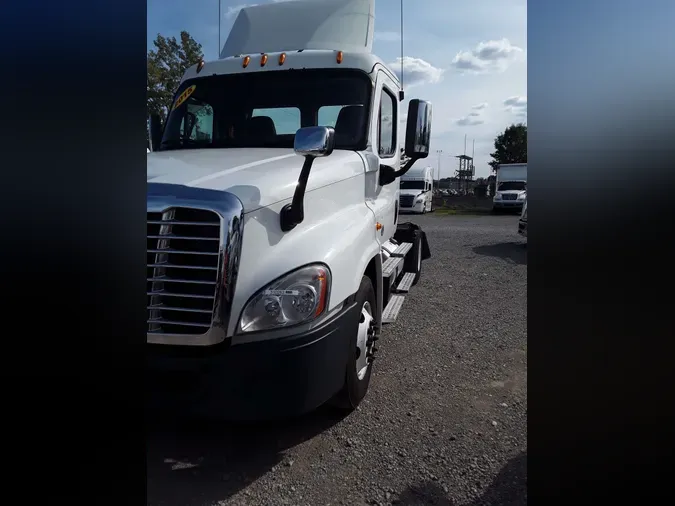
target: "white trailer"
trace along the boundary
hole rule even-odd
[[[495,194],[493,198],[493,211],[497,211],[507,209],[514,209],[521,210],[527,197],[527,163],[518,163],[516,164],[500,164],[496,172],[496,179]]]
[[[329,400],[347,410],[355,409],[367,393],[379,339],[386,324],[394,321],[408,292],[420,278],[423,260],[431,256],[424,232],[416,225],[398,222],[399,181],[416,160],[428,157],[431,128],[431,104],[410,99],[404,135],[399,135],[402,93],[397,75],[372,53],[374,0],[299,0],[247,7],[240,11],[218,61],[199,62],[186,70],[165,125],[151,117],[151,149],[147,162],[148,270],[148,366],[154,374],[177,378],[189,377],[191,386],[184,399],[193,412],[239,419],[267,418],[307,412]],[[409,160],[401,167],[401,146]],[[171,390],[163,400],[177,400]]]
[[[414,168],[410,170],[400,178],[399,210],[402,212],[409,212],[421,214],[433,211],[433,167],[422,167],[420,168]]]

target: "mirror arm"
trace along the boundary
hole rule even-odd
[[[413,157],[408,160],[400,170],[396,171],[388,166],[384,165],[380,165],[380,185],[383,186],[391,183],[395,181],[399,177],[407,173],[415,162],[421,158]]]
[[[304,197],[314,157],[307,155],[305,159],[291,203],[286,205],[281,209],[280,216],[280,228],[285,232],[292,230],[296,226],[304,220]]]

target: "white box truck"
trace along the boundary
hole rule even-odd
[[[151,403],[177,403],[191,412],[247,420],[298,414],[309,411],[328,401],[349,411],[357,407],[366,394],[383,325],[394,321],[408,291],[421,278],[422,262],[431,255],[424,231],[410,223],[399,223],[398,208],[399,180],[416,160],[428,157],[431,128],[431,104],[410,99],[404,136],[399,130],[403,96],[397,75],[371,52],[374,20],[374,0],[298,0],[242,8],[218,60],[196,63],[185,72],[164,125],[156,115],[150,119],[151,152],[147,156],[147,347]],[[401,167],[401,144],[409,160]]]
[[[515,163],[513,164],[500,164],[496,172],[496,179],[495,194],[493,198],[493,211],[498,211],[506,209],[513,209],[522,210],[522,208],[527,196],[527,163]]]
[[[401,212],[408,212],[424,214],[433,210],[433,167],[422,167],[420,168],[413,168],[400,178],[400,191],[399,200]]]

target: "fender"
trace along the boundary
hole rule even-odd
[[[246,276],[239,276],[231,314],[239,315],[248,299],[271,282],[302,265],[318,262],[325,263],[331,271],[332,281],[328,311],[334,310],[357,291],[363,274],[371,260],[380,254],[380,247],[376,235],[375,217],[363,200],[363,177],[353,177],[310,193],[305,203],[305,220],[290,232],[282,232],[279,226],[279,212],[288,201],[282,201],[265,208],[258,209],[245,215],[241,262],[239,272],[247,272]],[[233,336],[237,323],[233,317],[228,326],[228,335]]]

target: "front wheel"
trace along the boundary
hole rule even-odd
[[[369,385],[374,357],[375,325],[375,313],[376,301],[374,289],[370,278],[364,276],[361,281],[359,289],[356,295],[356,303],[362,308],[358,324],[351,334],[350,347],[345,375],[345,383],[342,389],[331,402],[335,407],[352,412],[357,407],[366,395]]]

